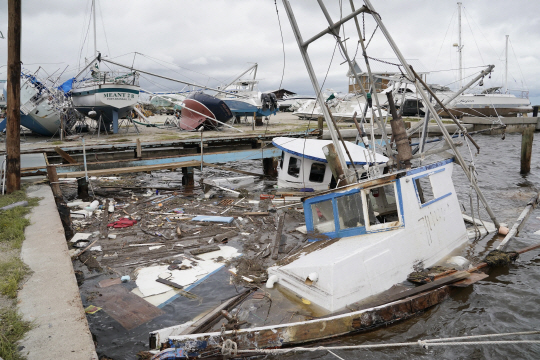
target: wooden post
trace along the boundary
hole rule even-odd
[[[271,158],[263,158],[263,171],[264,175],[265,175],[276,178],[278,174],[277,171],[278,162],[278,158],[273,157]]]
[[[20,60],[21,38],[21,0],[8,0],[8,68],[7,81],[6,148],[6,176],[7,194],[20,190],[21,185],[20,178],[20,84],[21,64]]]
[[[255,130],[255,126],[256,112],[254,112],[253,115],[252,126],[252,130]]]
[[[262,117],[256,117],[255,120],[255,126],[264,126],[263,122]]]
[[[317,138],[320,139],[324,138],[323,137],[323,128],[324,118],[323,116],[319,116],[318,119],[318,134]]]
[[[142,158],[142,151],[141,142],[139,138],[137,138],[136,141],[136,158]]]
[[[344,186],[349,184],[349,183],[344,174],[344,170],[341,165],[337,153],[333,144],[332,143],[323,147],[323,152],[331,170],[334,177],[339,186]]]
[[[532,149],[534,134],[534,130],[535,130],[533,126],[526,126],[522,133],[521,160],[521,167],[520,174],[526,174],[530,172]]]
[[[274,240],[272,252],[272,259],[277,261],[278,257],[279,249],[281,241],[282,234],[285,216],[285,213],[279,217],[278,224],[278,226],[275,239]]]
[[[187,187],[193,187],[194,185],[194,176],[193,167],[182,167],[182,176],[183,174],[182,181],[182,185],[186,186]]]

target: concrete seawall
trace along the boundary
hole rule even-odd
[[[23,348],[20,352],[30,360],[52,359],[91,360],[98,359],[81,300],[62,225],[50,187],[46,185],[30,186],[27,191],[28,196],[42,198],[38,206],[28,215],[31,223],[25,230],[25,238],[21,251],[21,258],[33,272],[18,294],[19,310],[25,320],[34,322],[34,329],[28,332],[20,344]]]

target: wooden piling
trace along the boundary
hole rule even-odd
[[[530,126],[526,126],[522,132],[521,161],[521,167],[520,174],[526,174],[530,172],[531,162],[532,148],[534,136],[534,127]]]
[[[275,177],[274,178],[278,176],[277,168],[279,160],[278,159],[278,158],[273,157],[275,158],[263,158],[263,171],[264,175],[271,177]]]
[[[341,186],[348,185],[349,183],[344,174],[344,170],[341,165],[337,153],[333,144],[329,144],[323,147],[323,152],[331,170],[335,180]]]
[[[317,137],[318,139],[322,139],[323,137],[323,130],[324,118],[323,116],[319,116],[318,119],[318,133]]]
[[[193,187],[194,185],[194,176],[193,167],[182,167],[182,176],[183,174],[182,181],[182,185],[186,186],[187,187]]]
[[[136,158],[142,158],[142,149],[141,142],[139,138],[137,138],[136,141],[136,154],[135,152]]]
[[[255,126],[264,126],[263,119],[262,117],[255,117]]]
[[[8,63],[7,86],[7,112],[6,135],[6,190],[8,194],[21,189],[20,177],[20,84],[21,64],[20,60],[21,38],[21,0],[8,0]]]
[[[282,233],[284,224],[285,214],[283,214],[279,216],[278,225],[275,239],[274,240],[272,250],[272,259],[277,261],[278,257],[279,249],[281,241]]]

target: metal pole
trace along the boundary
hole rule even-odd
[[[202,173],[203,169],[203,154],[204,150],[203,135],[204,129],[202,126],[200,130],[201,140],[201,159],[200,170]]]
[[[373,120],[376,120],[378,125],[381,130],[382,138],[385,143],[387,151],[387,156],[391,158],[392,156],[392,151],[391,146],[384,128],[381,121],[382,119],[382,113],[379,105],[378,98],[375,94],[375,101],[378,108],[379,113],[376,117],[373,110],[372,113],[372,119],[371,124],[373,129]],[[366,100],[366,107],[367,105],[367,94],[365,90],[361,84],[360,78],[354,67],[354,65],[350,59],[346,48],[340,40],[338,40],[338,44],[349,65],[350,70],[354,75],[359,86]],[[334,24],[322,0],[318,0],[319,5],[324,14],[327,21],[332,28]],[[370,80],[372,85],[372,89],[375,90],[372,76],[370,76]],[[368,69],[368,73],[371,73],[369,66],[367,63]],[[360,37],[361,45],[363,42],[361,36]],[[365,54],[365,48],[363,45],[362,47]],[[339,34],[334,33],[337,38]],[[372,151],[375,152],[375,146]]]
[[[318,102],[321,108],[331,136],[332,140],[335,145],[336,151],[340,165],[343,169],[347,169],[346,161],[344,155],[339,146],[339,140],[337,137],[335,129],[331,120],[329,112],[325,105],[325,100],[323,97],[322,92],[317,79],[308,54],[307,51],[307,45],[304,47],[303,41],[296,21],[292,9],[288,0],[283,0],[283,3],[290,22],[303,59],[313,87],[316,93]]]
[[[97,45],[96,26],[96,15],[95,4],[95,0],[92,1],[93,17],[93,25],[94,43],[94,53],[96,57],[97,55]]]
[[[8,63],[7,86],[6,141],[6,176],[7,194],[20,190],[21,185],[20,180],[20,87],[21,65],[20,59],[21,39],[21,0],[8,0]]]
[[[401,52],[393,40],[385,26],[371,4],[370,0],[364,0],[364,2],[371,11],[372,11],[374,20],[375,20],[398,58],[403,65],[410,79],[415,79],[415,85],[424,102],[434,117],[446,141],[456,155],[456,159],[458,163],[463,169],[471,184],[474,188],[480,199],[484,205],[490,217],[497,228],[501,227],[499,223],[477,184],[475,179],[472,177],[464,159],[461,154],[456,148],[449,134],[437,113],[433,105],[429,100],[428,96],[422,89],[412,70],[407,63]]]
[[[84,136],[82,139],[83,153],[84,169],[85,173],[85,177],[88,182],[87,165],[86,156],[85,145],[85,141]]]
[[[459,83],[460,89],[462,86],[462,79],[463,75],[462,68],[462,49],[461,28],[461,7],[462,3],[458,1],[458,32],[458,43],[459,63]]]
[[[419,153],[423,153],[424,152],[425,142],[427,137],[428,131],[428,126],[429,124],[430,112],[428,108],[425,113],[424,122],[424,126],[423,126],[421,138],[419,148]],[[431,94],[430,93],[429,100],[431,103],[432,98]]]

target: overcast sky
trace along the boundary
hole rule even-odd
[[[262,91],[283,88],[302,94],[314,94],[281,0],[277,4],[284,42],[285,60],[276,7],[273,0],[175,0],[97,0],[97,48],[105,56],[140,69],[210,86],[217,86],[235,77],[255,63],[259,64],[257,76]],[[485,80],[485,87],[503,85],[505,36],[510,34],[509,61],[509,89],[528,90],[532,104],[540,104],[540,86],[538,73],[540,69],[540,1],[470,1],[464,0],[462,14],[463,64],[465,77],[472,76],[488,63],[496,66],[493,77]],[[91,0],[22,0],[22,61],[26,69],[35,70],[40,65],[50,74],[57,76],[68,66],[61,78],[66,79],[76,74],[78,66],[93,55],[93,37],[89,19]],[[419,59],[430,72],[428,82],[457,87],[458,55],[453,44],[458,42],[457,1],[410,0],[406,1],[372,0],[376,10],[381,16],[391,35],[407,59]],[[310,46],[309,53],[321,84],[335,91],[347,91],[346,63],[338,50],[333,55],[335,39],[326,36]],[[309,38],[328,25],[315,1],[292,0],[292,6],[304,39]],[[396,58],[378,29],[368,47],[368,55],[374,58]],[[153,91],[182,90],[182,85],[146,76],[140,80],[142,86]],[[352,57],[357,49],[357,31],[352,21],[344,29],[348,51]],[[7,39],[0,39],[0,79],[6,78]],[[7,0],[0,0],[0,30],[7,38]],[[369,40],[376,27],[372,18],[366,14],[364,25],[360,16],[360,25]],[[335,22],[340,18],[339,0],[325,1]],[[343,15],[350,13],[349,1],[343,1]],[[354,1],[358,8],[363,2]]]

